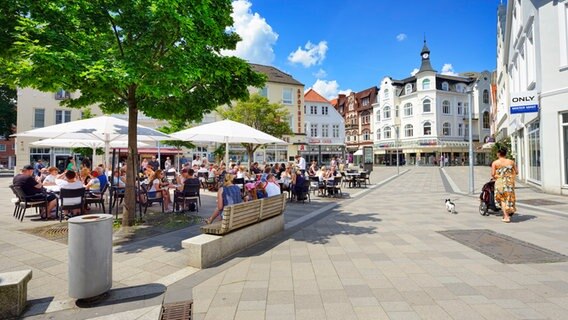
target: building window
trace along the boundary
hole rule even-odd
[[[304,124],[304,133],[308,134],[308,130],[307,129],[308,124],[306,121]]]
[[[430,80],[428,79],[424,79],[422,82],[422,90],[429,90],[430,88]]]
[[[563,115],[562,113],[562,126],[563,148],[564,158],[563,156],[564,162],[564,184],[568,186],[568,113],[564,113]]]
[[[371,140],[370,137],[370,132],[368,131],[364,131],[363,134],[363,141],[367,141]]]
[[[442,85],[442,90],[445,91],[449,91],[449,84],[447,82],[443,82]]]
[[[258,93],[260,96],[268,98],[268,87],[266,86],[261,89],[260,89]]]
[[[376,140],[381,140],[381,130],[379,129],[377,129],[376,134]],[[568,159],[567,161],[567,167],[568,165]],[[568,126],[567,127],[568,129]],[[567,168],[568,170],[568,167]]]
[[[390,90],[386,89],[384,91],[384,98],[387,99],[389,98],[389,91]]]
[[[310,106],[310,114],[313,115],[317,115],[317,106],[312,106],[314,105]]]
[[[483,92],[483,103],[488,104],[489,102],[489,93],[487,89],[486,88]]]
[[[450,102],[448,100],[444,100],[442,103],[442,113],[445,114],[450,114]]]
[[[458,124],[458,136],[463,136],[463,124],[459,123],[461,124]]]
[[[6,152],[6,145],[0,144],[0,152]]]
[[[411,103],[408,103],[404,105],[404,116],[412,116],[413,114],[413,107]]]
[[[63,100],[70,99],[71,97],[70,93],[62,89],[59,89],[55,94],[55,99],[58,100]]]
[[[384,139],[390,139],[391,137],[391,128],[389,127],[385,127],[383,131],[384,131]]]
[[[311,131],[310,129],[310,136],[313,137],[317,137],[318,135],[318,128],[317,124],[311,124],[310,127]]]
[[[282,103],[285,104],[293,104],[292,88],[284,88],[282,92]]]
[[[407,84],[405,87],[405,94],[407,95],[412,93],[412,84]]]
[[[412,137],[413,135],[413,126],[411,124],[407,124],[407,126],[406,124],[404,128],[405,136],[406,137]]]
[[[368,97],[364,97],[366,98],[363,98],[361,102],[362,104],[362,106],[368,106],[370,101],[370,98]]]
[[[377,122],[381,120],[381,116],[380,116],[381,114],[379,109],[376,114],[376,120]]]
[[[540,126],[539,121],[537,121],[528,125],[528,139],[529,147],[528,145],[529,157],[529,178],[536,181],[541,181],[541,161],[540,157],[541,153],[540,140]]]
[[[45,109],[34,109],[34,128],[40,128],[45,126]]]
[[[468,115],[469,109],[468,111],[469,107],[469,103],[468,102],[464,102],[464,116]]]
[[[423,101],[423,111],[424,113],[428,113],[431,112],[431,100],[427,99]]]
[[[423,129],[423,135],[431,135],[432,133],[431,127],[432,129],[432,127],[430,122],[426,122],[425,124],[424,122]]]
[[[57,124],[69,122],[71,121],[71,111],[69,110],[56,110],[55,117],[55,124]]]
[[[344,105],[343,104],[339,106],[339,113],[342,114],[343,114],[344,110]]]
[[[391,110],[389,106],[385,106],[387,107],[384,107],[383,111],[383,115],[384,119],[390,119],[391,117]]]
[[[450,136],[451,134],[451,124],[447,122],[443,124],[442,131],[442,135],[445,136]]]
[[[322,106],[322,115],[328,115],[328,108],[330,107],[326,106]]]
[[[335,124],[337,125],[333,125],[332,124],[333,138],[339,138],[339,125]]]
[[[490,116],[488,111],[485,111],[483,114],[483,128],[486,129],[490,129]]]
[[[320,136],[325,137],[329,137],[329,125],[327,124],[322,124],[322,135]]]
[[[457,113],[458,115],[462,115],[463,109],[462,102],[458,102],[457,105]]]

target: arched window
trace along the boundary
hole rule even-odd
[[[428,79],[424,79],[422,82],[422,90],[429,90],[430,88],[430,80]]]
[[[488,104],[489,102],[489,94],[488,90],[484,90],[483,93],[483,103]]]
[[[490,127],[490,118],[488,110],[483,113],[483,128],[485,129],[489,129]]]
[[[451,134],[451,124],[447,122],[443,124],[442,130],[442,134],[445,136],[450,136]]]
[[[405,87],[405,94],[407,95],[412,93],[412,84],[407,84]]]
[[[364,131],[363,134],[363,141],[367,141],[371,140],[370,136],[370,132],[368,131]]]
[[[448,100],[444,100],[442,103],[442,110],[443,114],[450,114],[450,102]]]
[[[379,129],[377,129],[376,134],[376,140],[381,140],[381,130]]]
[[[407,126],[406,124],[404,128],[405,136],[406,137],[412,137],[413,135],[413,126],[411,124],[407,124]]]
[[[423,126],[423,135],[431,135],[432,133],[431,127],[432,129],[432,127],[430,122],[425,122]]]
[[[384,98],[387,99],[389,98],[389,91],[390,90],[386,89],[384,91]]]
[[[380,121],[381,119],[381,114],[379,109],[376,114],[376,121]]]
[[[442,90],[445,91],[449,91],[449,86],[448,82],[443,82],[442,85]]]
[[[392,135],[391,134],[391,128],[389,127],[385,127],[383,131],[384,131],[384,139],[390,139]]]
[[[389,106],[385,106],[387,107],[384,107],[383,111],[383,115],[384,119],[390,119],[391,117],[391,108]]]
[[[404,116],[412,116],[413,114],[413,107],[411,103],[408,103],[404,105]]]
[[[425,99],[422,104],[423,104],[423,111],[424,113],[431,112],[431,100],[427,99]]]

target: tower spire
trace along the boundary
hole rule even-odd
[[[432,67],[430,61],[430,51],[428,47],[427,48],[425,33],[424,35],[424,44],[422,49],[420,53],[421,57],[421,66],[418,72],[419,73],[425,71],[431,71],[435,72],[435,71]]]

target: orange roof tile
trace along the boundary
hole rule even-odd
[[[314,90],[310,88],[306,93],[305,92],[304,99],[305,101],[318,102],[323,102],[330,103],[330,101],[325,98],[318,93]]]

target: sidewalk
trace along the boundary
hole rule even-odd
[[[33,277],[28,286],[28,294],[29,306],[24,315],[36,318],[66,318],[85,319],[103,315],[161,305],[164,293],[168,286],[195,273],[200,270],[187,266],[187,258],[181,247],[181,240],[200,234],[199,225],[128,244],[114,247],[113,262],[113,276],[112,305],[98,308],[78,308],[73,300],[68,297],[67,245],[51,241],[20,231],[21,230],[59,222],[40,221],[28,215],[21,223],[12,217],[13,204],[10,202],[11,192],[8,188],[12,178],[0,178],[0,204],[3,212],[0,216],[0,272],[28,269],[33,270]],[[300,222],[314,212],[323,212],[332,206],[347,200],[341,199],[312,197],[312,203],[290,203],[285,213],[285,220],[287,224]],[[198,214],[207,218],[213,211],[215,204],[215,194],[204,191],[202,195],[203,205]],[[381,168],[372,172],[371,179],[372,183],[384,180],[396,173],[396,168]],[[363,189],[351,189],[345,188],[343,193],[350,193],[352,197]],[[139,316],[155,313],[154,307]]]

